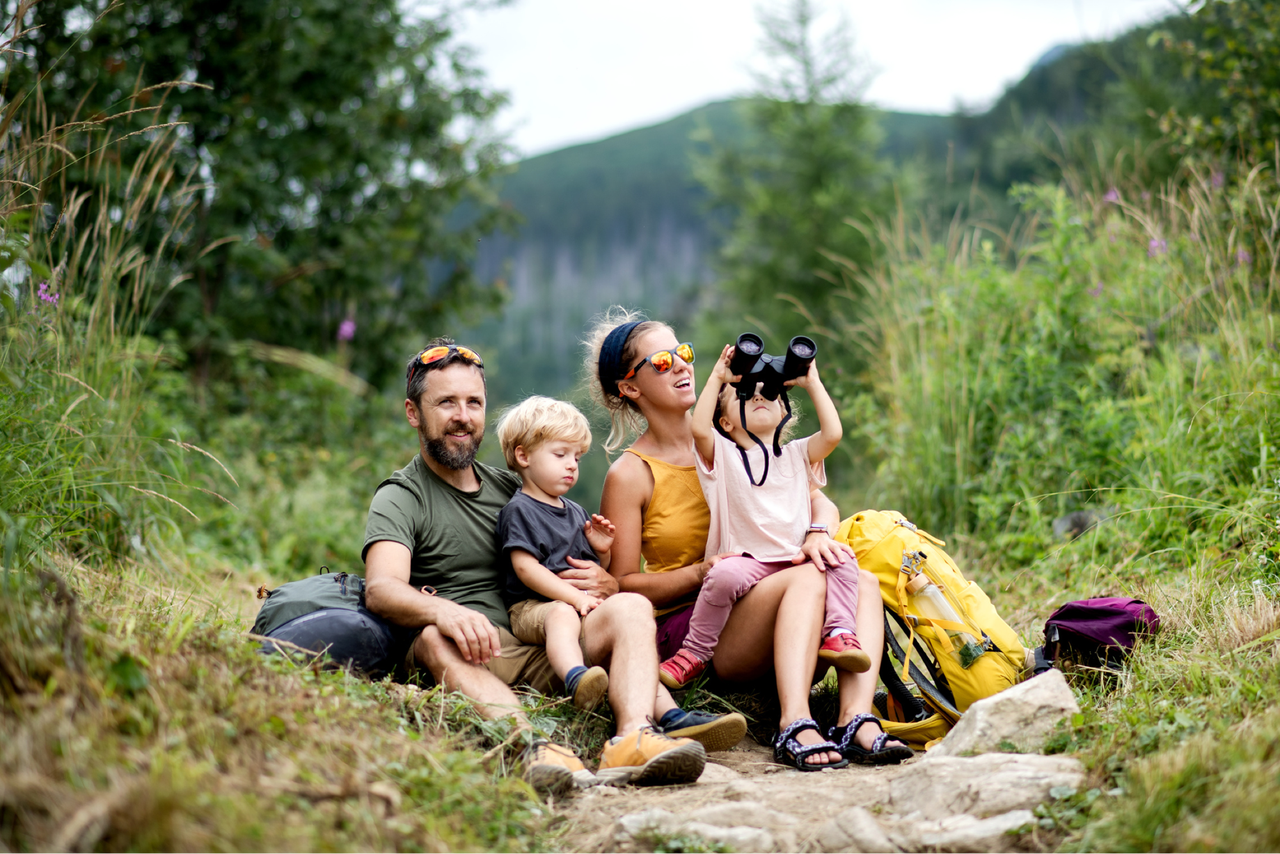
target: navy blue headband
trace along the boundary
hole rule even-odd
[[[607,336],[601,348],[598,364],[598,377],[605,393],[614,396],[620,396],[617,382],[625,372],[625,366],[621,363],[627,341],[632,331],[638,326],[640,322],[628,322],[615,327]]]

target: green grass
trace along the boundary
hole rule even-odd
[[[1139,647],[1121,678],[1099,681],[1076,675],[1083,713],[1051,748],[1080,755],[1090,770],[1090,786],[1042,809],[1041,824],[1064,850],[1273,850],[1280,784],[1271,743],[1280,691],[1276,630],[1280,625],[1280,469],[1275,456],[1280,427],[1280,357],[1276,324],[1276,179],[1265,167],[1234,187],[1190,171],[1161,189],[1127,183],[1119,166],[1087,180],[1069,171],[1063,185],[1020,189],[1024,220],[1008,234],[959,224],[938,241],[901,223],[887,223],[880,235],[890,258],[880,270],[850,279],[851,295],[866,294],[862,310],[833,320],[833,331],[866,341],[870,360],[862,394],[846,389],[851,434],[878,467],[869,504],[898,510],[949,542],[949,549],[1032,646],[1040,644],[1043,619],[1064,600],[1130,594],[1149,601],[1164,618],[1161,633]],[[1074,542],[1055,541],[1050,522],[1058,516],[1088,506],[1110,517]]]

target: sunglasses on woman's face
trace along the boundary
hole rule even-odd
[[[668,372],[674,367],[675,357],[679,357],[685,363],[691,365],[695,360],[695,353],[692,344],[688,342],[678,344],[675,349],[658,351],[643,359],[632,368],[622,379],[628,380],[634,377],[639,369],[647,362],[652,365],[656,373],[661,374]]]

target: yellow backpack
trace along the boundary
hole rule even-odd
[[[941,548],[945,543],[920,530],[897,511],[865,510],[843,521],[835,538],[852,546],[861,568],[877,575],[885,608],[898,615],[933,652],[960,713],[974,702],[1017,684],[1022,678],[1026,653],[1016,633],[1001,619],[985,592],[975,583],[966,579],[949,555]],[[918,567],[939,587],[965,625],[957,625],[925,617],[907,591],[908,576],[903,567]],[[891,729],[892,722],[886,722],[885,730],[908,737],[916,745],[940,737],[959,719],[953,710],[932,701],[928,693],[923,692],[923,700],[940,718],[903,724]],[[981,641],[986,650],[967,669],[951,654],[953,646],[943,628],[962,629]]]

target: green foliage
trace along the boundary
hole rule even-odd
[[[848,414],[879,463],[875,504],[897,507],[933,531],[971,533],[988,555],[1014,566],[1032,561],[1050,547],[1049,519],[1087,503],[1147,513],[1153,542],[1176,546],[1190,533],[1224,546],[1243,529],[1233,520],[1246,511],[1245,529],[1256,530],[1258,489],[1274,470],[1274,397],[1280,390],[1273,331],[1261,319],[1276,299],[1276,286],[1245,261],[1238,227],[1251,204],[1257,216],[1268,210],[1263,182],[1238,195],[1225,193],[1207,175],[1169,193],[1164,204],[1112,196],[1072,196],[1054,187],[1019,190],[1030,223],[1020,246],[999,245],[979,229],[953,234],[945,245],[926,245],[918,252],[884,232],[894,260],[862,282],[872,296],[863,315],[848,319],[843,329],[870,342],[869,392],[859,396]],[[1000,262],[1007,252],[1015,253],[1012,268]]]
[[[1273,3],[1218,0],[1197,0],[1190,14],[1194,27],[1191,33],[1158,32],[1151,35],[1182,59],[1184,76],[1202,81],[1216,96],[1196,105],[1174,105],[1161,117],[1161,128],[1170,137],[1179,153],[1192,155],[1226,167],[1238,167],[1242,174],[1261,163],[1273,164],[1277,158],[1276,141],[1280,136],[1280,47],[1275,36],[1280,27],[1280,9]]]
[[[819,43],[814,31],[815,13],[808,0],[793,0],[784,15],[764,15],[765,50],[776,65],[772,77],[763,81],[759,96],[743,104],[750,135],[744,146],[715,147],[695,164],[695,173],[706,187],[714,205],[728,210],[731,221],[719,258],[722,304],[714,306],[707,321],[719,340],[729,341],[749,322],[782,341],[807,332],[832,309],[832,295],[839,290],[840,263],[859,270],[872,259],[871,246],[861,230],[847,221],[866,222],[888,210],[891,189],[878,159],[874,114],[857,101],[847,35],[842,28]]]
[[[393,0],[207,3],[200,0],[167,0],[112,5],[94,0],[46,0],[20,8],[23,31],[5,55],[4,68],[15,109],[34,99],[50,124],[87,120],[94,129],[110,119],[129,131],[181,123],[170,139],[171,180],[160,190],[159,206],[194,203],[193,228],[183,241],[180,262],[185,277],[174,281],[150,330],[174,329],[203,380],[236,341],[249,339],[307,352],[342,351],[372,377],[395,376],[403,341],[452,308],[495,299],[474,276],[470,264],[478,238],[511,221],[487,185],[499,168],[503,147],[486,139],[484,125],[505,100],[487,89],[463,50],[452,43],[452,19],[448,11],[410,19]],[[73,162],[56,187],[44,187],[55,216],[62,215],[80,191],[103,186]],[[114,149],[127,169],[149,143],[145,132]],[[75,153],[89,153],[95,145],[85,136]],[[154,234],[142,246],[152,252],[159,246]]]

